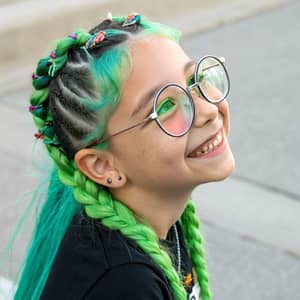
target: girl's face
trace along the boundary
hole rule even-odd
[[[195,108],[195,119],[191,129],[186,135],[179,137],[172,137],[163,132],[154,120],[143,126],[139,126],[115,137],[110,140],[110,149],[114,156],[117,165],[127,177],[127,184],[137,188],[152,191],[171,192],[175,194],[183,189],[191,190],[196,186],[202,183],[221,180],[230,175],[234,168],[234,159],[228,141],[230,126],[229,108],[226,99],[218,104],[212,104],[192,91]],[[185,65],[192,60],[178,44],[166,38],[153,35],[144,39],[136,39],[131,44],[133,69],[124,83],[119,104],[109,120],[107,134],[111,134],[137,123],[147,117],[152,111],[154,96],[144,96],[154,88],[158,89],[167,83],[174,82],[186,87],[195,69],[195,63],[190,65],[186,70]],[[222,131],[225,144],[221,151],[201,157],[190,157],[189,154],[219,130]]]

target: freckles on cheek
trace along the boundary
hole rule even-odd
[[[184,160],[185,147],[185,143],[181,142],[183,141],[181,137],[172,137],[168,136],[165,142],[155,149],[154,158],[155,161],[160,163],[161,167],[171,170],[173,170],[172,172],[177,168],[181,166],[181,164]]]

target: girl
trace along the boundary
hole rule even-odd
[[[36,226],[15,295],[15,299],[126,299],[158,300],[211,299],[208,277],[199,225],[191,195],[194,188],[201,183],[222,180],[230,175],[234,167],[234,159],[228,144],[228,138],[230,125],[228,104],[225,99],[229,90],[229,78],[222,59],[212,56],[206,56],[196,61],[192,60],[179,45],[180,32],[161,24],[152,22],[137,13],[124,17],[112,17],[110,13],[105,20],[88,32],[81,30],[76,31],[59,41],[49,56],[40,60],[32,77],[35,90],[32,95],[30,110],[38,130],[34,137],[43,141],[54,164],[46,200],[41,209]]]

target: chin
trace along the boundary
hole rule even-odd
[[[211,182],[216,182],[221,181],[227,178],[233,173],[235,166],[235,161],[234,157],[231,152],[231,154],[217,169],[207,171],[202,173],[201,179],[197,182],[197,186],[198,185]],[[205,178],[203,177],[203,173],[205,174]]]
[[[215,178],[216,179],[212,181],[220,181],[225,179],[230,176],[233,172],[235,168],[235,159],[231,151],[230,152],[231,156],[230,154],[229,156],[221,167],[216,170]]]
[[[235,161],[234,157],[231,152],[231,155],[223,166],[218,170],[216,170],[216,177],[214,181],[220,181],[225,179],[230,176],[233,172],[235,168]]]

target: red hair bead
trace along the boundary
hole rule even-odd
[[[35,133],[34,135],[36,139],[44,139],[45,136],[43,134],[39,133]]]
[[[31,112],[37,109],[39,107],[37,106],[29,106],[29,111]]]
[[[106,33],[105,31],[100,31],[100,32],[96,34],[91,36],[88,40],[86,44],[86,48],[88,49],[92,49],[93,48],[98,44],[100,43],[105,39]]]

